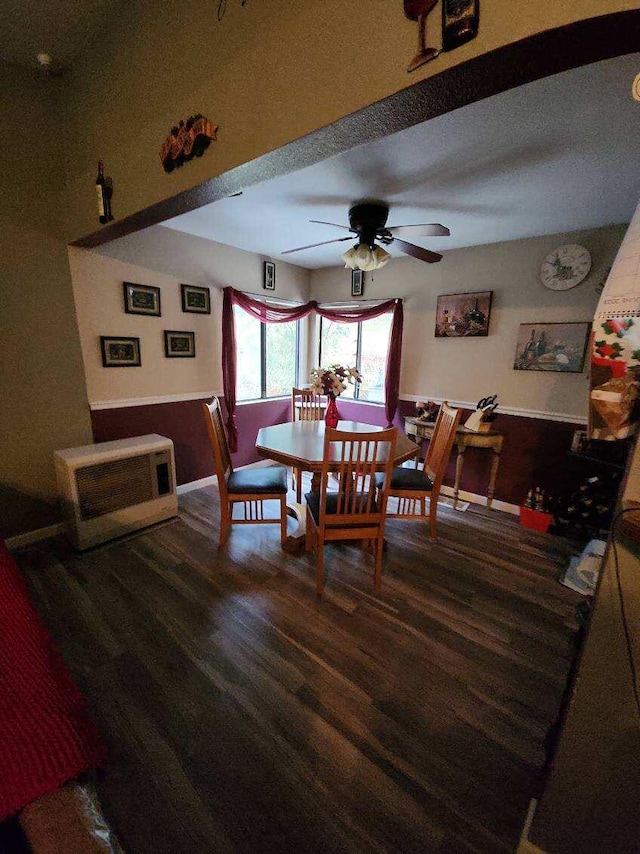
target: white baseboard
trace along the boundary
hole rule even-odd
[[[46,527],[23,533],[7,539],[5,543],[9,550],[21,548],[32,544],[38,541],[62,534],[65,530],[65,523],[58,523]]]
[[[516,854],[545,854],[547,853],[529,841],[528,837],[530,829],[537,807],[537,799],[531,799],[528,809]]]
[[[509,503],[493,498],[491,509],[494,509],[514,515],[519,515],[520,509],[519,505]],[[487,496],[472,493],[464,490],[459,490],[459,499],[483,506],[487,506]],[[445,486],[441,486],[441,493],[443,494],[452,497],[454,493],[453,487]]]

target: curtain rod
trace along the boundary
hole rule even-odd
[[[392,300],[403,302],[402,298],[396,297],[379,297],[381,298],[360,300],[356,302],[320,302],[316,300],[319,307],[357,308],[358,306],[367,305],[378,304]],[[248,292],[242,291],[240,292],[260,300],[264,302],[281,303],[294,305],[305,304],[301,302],[293,300],[267,296],[261,293]],[[226,286],[219,286],[218,289],[222,292]]]

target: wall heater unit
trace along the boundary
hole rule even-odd
[[[173,442],[168,438],[155,434],[55,451],[54,459],[59,491],[63,504],[69,536],[78,549],[83,550],[177,515],[176,481]]]

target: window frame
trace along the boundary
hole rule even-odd
[[[239,405],[258,402],[265,400],[274,400],[288,396],[290,392],[283,392],[279,394],[267,396],[266,392],[267,376],[267,326],[271,325],[252,318],[260,324],[260,397],[246,398],[240,398],[239,391],[238,376],[236,376],[236,398]],[[299,381],[300,369],[301,320],[289,321],[295,325],[295,370],[293,386],[297,386]],[[263,302],[275,305],[286,306],[295,306],[296,303],[283,300],[272,300],[263,299]],[[234,307],[234,311],[245,311],[241,308]],[[237,357],[237,343],[236,345],[236,359]]]
[[[355,367],[361,373],[362,355],[362,324],[368,321],[359,320],[355,325],[357,326],[356,343],[356,362]],[[364,400],[360,398],[360,384],[355,382],[354,389],[353,400],[373,405],[385,406],[386,401],[385,396],[380,400]],[[318,365],[323,366],[322,355],[322,325],[325,319],[321,315],[318,332]],[[389,346],[387,346],[387,362],[389,357]]]

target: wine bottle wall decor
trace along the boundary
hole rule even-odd
[[[479,0],[443,0],[442,7],[442,23],[443,39],[442,50],[447,51],[452,50],[473,39],[478,34],[479,18]]]
[[[105,224],[114,218],[112,214],[111,205],[113,186],[111,178],[104,177],[104,164],[101,159],[98,163],[98,170],[95,184],[96,188],[98,212],[99,220],[101,224]]]

